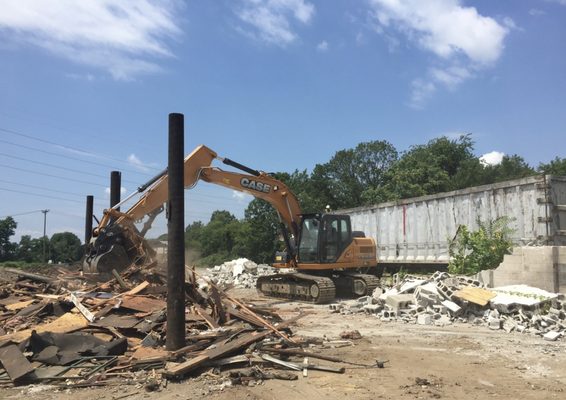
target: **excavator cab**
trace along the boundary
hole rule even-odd
[[[349,216],[329,214],[304,214],[302,220],[299,240],[298,253],[298,263],[335,263],[344,250],[352,242],[352,233],[350,220]]]

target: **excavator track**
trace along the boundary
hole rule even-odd
[[[376,276],[368,274],[354,273],[350,273],[346,275],[347,278],[352,279],[352,296],[357,296],[359,297],[368,295],[372,295],[373,291],[378,287],[380,283],[380,279]]]
[[[258,291],[267,296],[295,300],[312,302],[318,304],[327,303],[335,299],[336,288],[332,279],[325,277],[300,273],[290,273],[288,274],[279,274],[259,277],[256,286]]]

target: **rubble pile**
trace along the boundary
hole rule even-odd
[[[232,297],[221,287],[209,282],[206,291],[197,286],[197,273],[192,269],[185,284],[185,347],[169,352],[164,348],[167,327],[165,278],[149,266],[133,266],[105,282],[97,282],[96,276],[81,275],[76,271],[64,271],[48,276],[11,269],[0,276],[0,386],[45,383],[64,388],[131,384],[144,386],[147,391],[159,390],[170,380],[176,380],[214,370],[214,378],[222,381],[222,387],[234,384],[256,384],[265,379],[297,379],[296,371],[314,369],[342,373],[345,369],[306,361],[305,357],[330,360],[321,354],[305,351],[303,347],[316,347],[309,338],[293,336],[289,326],[306,314],[299,312],[284,320],[276,308],[245,303]],[[287,358],[300,356],[300,365],[277,357],[278,353]]]
[[[330,305],[331,310],[344,314],[363,313],[375,315],[385,322],[396,321],[426,325],[445,325],[457,322],[488,326],[492,330],[504,329],[507,333],[514,331],[542,336],[546,340],[554,341],[566,334],[566,301],[563,295],[552,293],[525,285],[516,285],[487,289],[479,282],[464,276],[452,276],[444,272],[436,272],[430,277],[405,276],[401,281],[386,290],[377,287],[372,296],[367,296]]]
[[[225,286],[229,285],[233,285],[240,288],[255,288],[257,279],[259,276],[270,275],[276,272],[274,267],[264,264],[258,264],[245,258],[241,258],[230,261],[228,261],[218,266],[207,269],[207,274],[216,284]]]

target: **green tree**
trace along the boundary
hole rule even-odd
[[[482,184],[486,184],[499,182],[532,176],[536,174],[536,172],[521,156],[515,155],[509,156],[505,155],[500,163],[496,165],[492,165],[484,166],[484,170],[482,172]]]
[[[79,260],[82,254],[82,248],[80,239],[74,234],[70,232],[64,232],[60,233],[55,233],[51,238],[49,242],[50,250],[50,258],[55,262],[71,263]]]
[[[373,188],[379,187],[389,180],[387,172],[398,159],[398,152],[388,141],[374,141],[359,143],[355,148],[337,151],[328,163],[316,165],[310,178],[317,194],[322,198],[333,208],[346,208],[360,206],[364,197],[364,192]]]
[[[538,169],[542,173],[546,174],[555,175],[566,176],[566,158],[561,158],[557,157],[548,163],[540,163]]]
[[[30,235],[23,235],[21,238],[17,248],[16,258],[21,261],[30,262],[36,262],[41,261],[41,247],[42,243],[40,239],[32,239]]]
[[[260,199],[253,199],[245,210],[245,228],[249,233],[245,239],[246,243],[245,246],[247,257],[258,263],[271,263],[278,246],[278,235],[280,231],[279,219],[275,210],[269,203]]]
[[[473,153],[473,142],[470,135],[462,135],[457,139],[450,139],[446,137],[442,137],[431,140],[425,145],[419,145],[413,146],[387,171],[387,175],[384,179],[385,184],[381,187],[372,188],[371,196],[366,195],[366,202],[370,199],[381,201],[392,200],[438,193],[467,187],[477,182],[476,173],[482,169],[479,160]]]
[[[10,241],[11,236],[13,236],[17,227],[17,222],[10,216],[0,220],[0,261],[8,261],[13,259],[16,254],[17,248],[17,244]]]
[[[496,268],[503,260],[505,254],[509,254],[512,246],[512,242],[510,238],[511,230],[508,226],[510,221],[508,217],[502,217],[491,221],[485,222],[478,220],[478,229],[474,231],[469,230],[467,226],[463,225],[459,226],[457,233],[456,238],[450,242],[449,252],[451,259],[449,265],[449,272],[456,274],[474,274],[482,270],[491,269]]]
[[[200,245],[202,233],[205,227],[205,225],[200,221],[196,221],[191,224],[187,225],[185,232],[185,247],[188,248],[199,251],[201,250],[201,243]]]

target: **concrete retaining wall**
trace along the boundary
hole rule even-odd
[[[538,247],[515,247],[511,255],[505,255],[503,262],[496,269],[483,271],[478,274],[477,279],[490,287],[494,287],[517,284],[525,284],[543,289],[552,292],[566,293],[566,246],[540,246]]]

